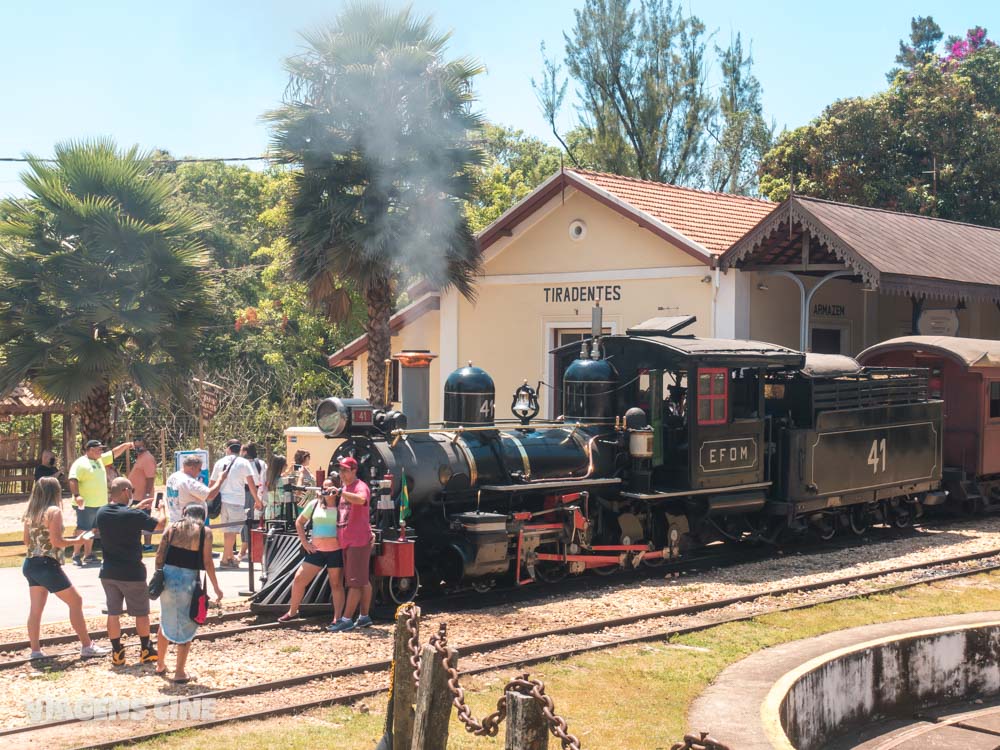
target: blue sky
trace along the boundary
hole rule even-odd
[[[174,0],[159,4],[107,0],[27,2],[0,0],[0,56],[6,69],[0,96],[0,157],[51,153],[54,142],[109,134],[120,143],[165,148],[176,154],[206,157],[256,155],[266,150],[268,133],[258,116],[279,102],[286,80],[280,61],[301,48],[298,31],[332,18],[342,3],[338,0]],[[948,35],[980,24],[1000,39],[1000,4],[984,0],[904,2],[893,0],[843,1],[832,3],[774,0],[766,3],[741,0],[688,0],[687,7],[702,19],[722,46],[738,31],[753,44],[755,71],[763,86],[765,111],[780,127],[805,124],[836,98],[869,94],[885,87],[884,72],[892,67],[898,39],[908,34],[911,15],[932,15]],[[538,109],[529,80],[541,70],[540,42],[545,41],[550,52],[562,50],[562,32],[572,27],[573,11],[583,0],[507,0],[498,4],[455,0],[416,0],[415,10],[433,15],[438,26],[454,30],[450,54],[476,56],[489,68],[478,84],[480,106],[488,118],[553,141]],[[0,196],[22,192],[16,177],[24,165],[0,164]],[[566,113],[563,125],[572,126],[573,114]]]

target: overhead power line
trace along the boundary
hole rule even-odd
[[[250,157],[221,157],[199,158],[156,159],[152,159],[152,163],[165,164],[191,163],[210,162],[238,162],[261,161],[272,161],[275,157],[263,156],[254,156]],[[22,163],[26,163],[33,160],[25,157],[0,157],[0,162]],[[57,160],[49,158],[43,158],[34,160],[37,161],[53,163]]]

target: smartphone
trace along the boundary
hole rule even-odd
[[[154,508],[159,509],[161,505],[163,498],[163,491],[158,491],[155,496]]]

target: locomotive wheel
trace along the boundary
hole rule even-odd
[[[886,508],[891,525],[895,528],[900,529],[907,529],[912,527],[914,522],[914,511],[905,501],[899,500],[893,500]]]
[[[856,535],[860,536],[865,534],[871,526],[872,520],[871,514],[864,504],[859,504],[851,507],[849,515],[849,519],[851,531]]]
[[[380,586],[380,593],[382,601],[399,605],[412,601],[415,597],[419,589],[419,573],[415,568],[413,577],[383,577]]]
[[[535,566],[534,570],[538,579],[545,583],[554,584],[560,582],[568,575],[569,569],[567,564],[557,562],[539,561]]]
[[[607,576],[617,572],[621,568],[617,565],[612,564],[603,566],[590,568],[591,571],[596,574],[602,576]]]
[[[831,540],[836,535],[837,527],[837,518],[834,516],[829,516],[824,514],[817,520],[810,520],[810,526],[813,531],[820,540],[825,542]]]

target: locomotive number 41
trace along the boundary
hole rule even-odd
[[[886,439],[882,438],[881,440],[877,439],[873,440],[867,462],[872,468],[873,474],[877,474],[880,471],[885,472],[887,459]]]

